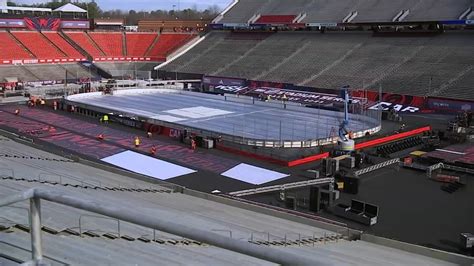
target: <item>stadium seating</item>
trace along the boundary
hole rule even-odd
[[[60,51],[40,33],[38,32],[14,31],[10,33],[12,33],[27,49],[31,51],[36,58],[41,59],[51,59],[64,58],[67,56]]]
[[[15,59],[19,60],[24,59],[28,59],[32,58],[32,55],[31,55],[7,32],[0,32],[0,60],[10,60]]]
[[[218,23],[247,23],[250,18],[262,7],[270,0],[263,0],[259,1],[251,0],[239,0],[239,2],[226,13],[223,19]]]
[[[36,77],[23,66],[18,66],[2,65],[4,66],[0,66],[0,81],[2,82],[7,78],[16,78],[20,81],[34,81],[39,79]]]
[[[296,17],[296,15],[263,15],[254,23],[292,23],[293,21]]]
[[[127,62],[105,62],[103,63],[96,63],[95,65],[108,73],[113,77],[125,79],[130,78],[134,78],[136,74],[138,79],[148,79],[151,77],[151,73],[156,65],[156,63],[135,62],[131,63]]]
[[[170,34],[142,33],[102,32],[79,32],[81,31],[59,33],[51,31],[40,32],[32,31],[13,31],[12,33],[4,32],[0,32],[0,40],[3,44],[0,48],[0,60],[9,61],[14,60],[37,59],[47,60],[72,59],[81,59],[90,55],[93,60],[111,61],[116,60],[124,60],[125,56],[142,58],[147,57],[152,60],[164,61],[167,56],[197,35],[191,34],[182,34],[174,33]]]
[[[183,45],[188,41],[196,35],[189,34],[161,34],[158,38],[158,40],[150,50],[147,55],[147,56],[159,58],[164,58]]]
[[[29,82],[36,81],[46,81],[63,80],[66,76],[66,70],[68,79],[88,78],[94,75],[88,71],[80,65],[75,63],[64,63],[62,64],[36,64],[30,65],[28,64],[15,66],[7,65],[0,66],[0,81],[1,81],[7,78],[16,78],[21,81]]]
[[[100,51],[96,45],[85,32],[65,32],[66,36],[68,37],[84,50],[90,55],[93,57],[97,57],[104,56],[104,54]]]
[[[127,51],[127,56],[138,57],[144,57],[150,46],[152,46],[154,42],[158,35],[155,33],[128,33],[127,31],[126,35]]]
[[[352,12],[357,12],[356,16],[350,21],[355,22],[386,22],[391,21],[403,10],[409,10],[408,14],[402,21],[426,21],[449,20],[459,19],[459,16],[466,10],[473,5],[472,0],[461,0],[457,1],[447,0],[422,0],[418,1],[402,0],[372,0],[368,1],[348,0],[329,1],[327,0],[268,0],[264,1],[240,0],[237,4],[226,13],[220,23],[247,23],[249,19],[258,14],[275,15],[296,14],[305,13],[306,17],[302,22],[341,22]]]
[[[262,41],[257,45],[250,49],[246,50],[244,55],[231,62],[224,68],[222,68],[217,71],[212,73],[219,76],[230,76],[249,77],[253,77],[271,68],[286,58],[301,47],[301,46],[297,44],[304,40],[304,35],[300,34],[285,34],[280,36],[274,35]]]
[[[64,52],[68,57],[73,58],[80,58],[85,57],[78,51],[69,43],[57,32],[52,31],[50,32],[46,31],[42,33],[46,36],[46,38],[60,48],[62,52]]]
[[[374,37],[369,33],[359,33],[337,32],[324,34],[303,32],[279,32],[261,41],[251,40],[234,40],[227,38],[230,34],[222,33],[213,33],[183,56],[163,67],[163,70],[224,76],[292,83],[307,86],[336,89],[348,84],[354,88],[366,88],[376,90],[381,86],[384,92],[402,93],[423,96],[435,94],[439,96],[451,97],[455,94],[467,99],[474,99],[474,94],[458,93],[459,80],[472,83],[462,85],[474,87],[469,75],[472,71],[474,48],[474,40],[471,33],[448,32],[438,36],[388,37]]]
[[[120,32],[109,32],[105,33],[101,32],[90,32],[88,33],[91,38],[99,47],[105,54],[107,56],[112,56],[116,57],[119,56],[124,57],[123,46],[123,34]]]
[[[218,70],[244,54],[250,49],[256,46],[261,40],[247,38],[243,39],[226,38],[232,35],[221,32],[212,32],[206,36],[206,39],[195,46],[184,55],[164,67],[164,70],[170,70],[188,73],[202,73],[209,74]]]

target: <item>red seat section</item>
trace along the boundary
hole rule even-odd
[[[109,33],[95,32],[89,32],[89,35],[100,48],[106,55],[107,56],[122,57],[124,56],[123,49],[123,34],[120,32]]]
[[[85,32],[67,32],[66,35],[90,55],[93,57],[99,57],[103,56],[102,52],[98,49]]]
[[[148,56],[155,58],[165,58],[174,51],[185,44],[192,39],[196,35],[190,34],[161,34],[157,42],[151,49]]]
[[[50,42],[43,36],[38,32],[31,32],[24,31],[20,32],[11,32],[19,41],[39,59],[50,59],[65,58],[66,56],[60,51]]]
[[[263,15],[255,22],[258,23],[292,23],[296,17],[296,15]]]
[[[7,60],[15,60],[30,59],[33,57],[13,38],[12,38],[8,32],[0,32],[0,60],[4,61]]]
[[[43,32],[47,39],[56,45],[56,46],[60,48],[62,52],[64,52],[68,57],[73,58],[83,58],[84,56],[69,43],[57,32],[50,31],[52,32]]]
[[[128,56],[137,57],[144,57],[146,53],[150,46],[152,46],[155,39],[158,35],[155,33],[126,33],[127,53]]]

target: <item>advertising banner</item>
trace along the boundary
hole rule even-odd
[[[0,28],[25,28],[26,26],[25,21],[22,19],[0,19]]]
[[[225,86],[245,86],[246,84],[246,80],[244,79],[232,78],[228,78],[212,76],[204,76],[202,79],[202,83],[205,85],[209,85],[220,86],[218,85]]]
[[[366,98],[370,105],[369,109],[376,110],[380,108],[383,110],[388,110],[392,108],[400,112],[413,112],[426,111],[426,97],[404,95],[398,94],[386,93],[382,93],[382,99],[378,99],[380,98],[379,92],[373,91],[367,91],[359,90],[357,91],[351,91],[351,97],[357,97]]]
[[[24,20],[27,27],[31,30],[52,30],[56,31],[59,30],[61,20],[57,18],[33,18],[25,17]]]
[[[61,28],[64,29],[90,29],[90,21],[86,20],[80,21],[69,21],[63,20],[65,21],[61,21]]]
[[[286,95],[288,101],[300,103],[304,105],[332,105],[336,103],[343,103],[343,99],[339,95],[335,94],[329,94],[313,92],[298,91],[290,90],[275,88],[262,87],[258,88],[251,89],[244,94],[250,96],[257,97],[261,98],[270,95],[273,100],[283,100]],[[352,103],[357,104],[362,103],[362,99],[357,98],[353,98]]]
[[[429,98],[427,101],[427,106],[434,111],[439,112],[453,112],[474,111],[474,102],[470,101],[454,100],[450,99],[436,98]]]

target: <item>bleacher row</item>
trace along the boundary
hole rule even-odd
[[[5,31],[0,31],[0,63],[7,64],[14,63],[18,61],[38,60],[39,63],[58,62],[71,62],[83,60],[87,58],[98,61],[165,61],[167,56],[183,45],[196,36],[191,34],[171,33],[162,34],[154,33],[133,33],[111,32],[61,32],[13,31],[9,32]]]
[[[214,22],[221,23],[245,23],[250,22],[253,18],[257,18],[254,22],[260,23],[283,22],[291,22],[289,15],[293,15],[306,14],[300,22],[307,23],[336,22],[343,22],[349,18],[347,22],[380,22],[403,21],[431,21],[465,19],[471,19],[474,15],[472,8],[474,5],[474,0],[420,0],[416,1],[406,0],[370,0],[366,1],[352,0],[340,0],[336,1],[320,0],[263,0],[259,1],[251,0],[240,0],[225,14],[222,19]],[[258,20],[257,15],[267,16]],[[349,14],[355,15],[351,19]]]
[[[323,34],[306,32],[280,32],[263,38],[250,39],[247,33],[243,38],[237,39],[238,33],[213,32],[202,41],[185,54],[164,66],[162,70],[259,80],[292,83],[311,87],[336,89],[347,84],[355,88],[364,88],[376,90],[381,86],[384,92],[426,96],[427,95],[466,99],[474,99],[473,89],[474,39],[471,32],[452,32],[434,36],[392,37],[374,37],[369,33],[359,33],[337,32]]]

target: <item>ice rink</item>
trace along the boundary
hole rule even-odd
[[[246,97],[222,96],[173,90],[159,89],[118,90],[112,95],[103,95],[99,93],[92,93],[69,96],[68,101],[93,109],[108,110],[116,114],[133,115],[141,117],[162,125],[177,125],[181,128],[197,129],[206,132],[211,132],[246,139],[269,141],[306,141],[323,139],[337,135],[337,130],[344,114],[339,112],[301,107],[296,104],[285,105],[279,101],[264,102]],[[355,132],[364,132],[379,126],[378,121],[373,118],[351,114],[351,121],[349,129]]]

